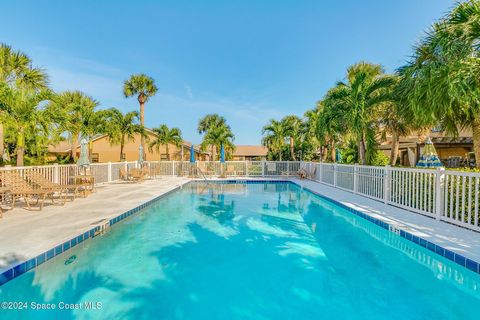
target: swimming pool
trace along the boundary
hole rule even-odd
[[[196,182],[187,185],[113,227],[105,235],[90,239],[0,287],[0,301],[25,303],[24,310],[0,310],[0,318],[124,319],[405,319],[475,319],[480,309],[480,276],[391,232],[291,183],[285,182],[225,183],[206,183]]]

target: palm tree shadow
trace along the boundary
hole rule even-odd
[[[253,312],[267,318],[282,318],[282,311],[294,317],[295,310],[309,306],[300,298],[292,295],[292,283],[284,280],[291,277],[292,270],[298,270],[300,274],[294,278],[295,286],[308,291],[317,290],[311,277],[319,272],[315,269],[305,267],[319,262],[300,253],[284,256],[280,255],[275,248],[284,246],[291,239],[279,237],[271,237],[266,241],[262,236],[266,234],[243,225],[239,227],[241,236],[226,239],[208,231],[195,223],[188,227],[198,241],[165,248],[151,254],[158,260],[160,266],[170,266],[163,270],[167,275],[167,280],[154,280],[149,288],[137,288],[125,294],[124,300],[132,302],[132,308],[126,313],[125,317],[147,318],[155,315],[160,318],[169,319],[179,317],[201,319],[230,318],[246,319]],[[299,239],[308,238],[308,229],[297,227],[300,222],[274,217],[264,217],[265,221],[273,227],[294,228]],[[292,299],[292,308],[286,311],[280,299],[272,299],[272,286],[281,295],[285,295]],[[218,310],[207,307],[214,301]]]

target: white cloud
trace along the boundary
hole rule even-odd
[[[193,99],[193,96],[191,87],[187,84],[185,87],[187,96],[188,98]]]
[[[245,102],[239,102],[234,99],[200,92],[194,98],[191,86],[187,83],[183,88],[186,95],[182,96],[169,92],[159,91],[156,96],[151,99],[146,108],[146,126],[156,126],[163,123],[181,128],[185,135],[185,138],[196,142],[200,140],[195,130],[199,118],[209,113],[218,113],[226,118],[236,136],[236,142],[242,144],[250,144],[259,143],[261,127],[272,118],[279,118],[284,116],[286,112],[281,112],[265,101]],[[102,107],[116,107],[124,111],[137,109],[136,99],[124,99],[122,92],[123,80],[129,75],[127,71],[87,59],[74,57],[47,49],[41,48],[36,51],[35,61],[46,68],[50,76],[52,88],[57,91],[72,90],[80,90],[100,101]]]

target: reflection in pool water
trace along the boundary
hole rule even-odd
[[[193,183],[161,200],[141,213],[115,226],[105,235],[85,242],[60,256],[0,287],[1,301],[23,301],[41,303],[69,303],[102,302],[101,310],[2,310],[0,318],[23,319],[36,317],[70,319],[287,319],[337,318],[360,319],[402,319],[408,314],[408,319],[475,319],[480,303],[479,276],[334,205],[290,183],[222,184]]]

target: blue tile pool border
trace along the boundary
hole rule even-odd
[[[389,223],[373,217],[368,214],[361,212],[342,203],[313,190],[294,181],[288,181],[300,188],[320,197],[352,213],[377,225],[384,229],[397,234],[401,237],[418,245],[455,263],[476,273],[480,274],[480,263],[465,257],[461,255],[427,240],[401,229],[401,227],[390,225]]]
[[[480,263],[463,256],[403,230],[396,226],[393,226],[381,220],[359,211],[309,188],[301,185],[296,182],[288,180],[259,180],[209,180],[208,183],[225,184],[252,184],[271,183],[292,184],[340,207],[391,232],[398,234],[401,237],[418,245],[455,263],[476,273],[480,274]],[[20,263],[4,271],[0,275],[0,286],[13,279],[33,269],[47,261],[71,249],[86,240],[94,237],[100,230],[100,226],[97,226],[65,242],[54,247],[35,257]],[[117,223],[151,205],[162,198],[178,190],[191,183],[205,183],[205,181],[199,180],[193,180],[183,185],[176,187],[148,201],[109,220],[109,227]]]
[[[68,240],[63,243],[56,246],[31,259],[21,262],[6,270],[0,274],[0,286],[13,279],[33,269],[51,259],[71,249],[86,240],[94,237],[100,230],[100,226],[96,226],[87,231]],[[174,188],[148,201],[109,220],[109,227],[149,206],[164,197],[180,189],[191,182]]]

